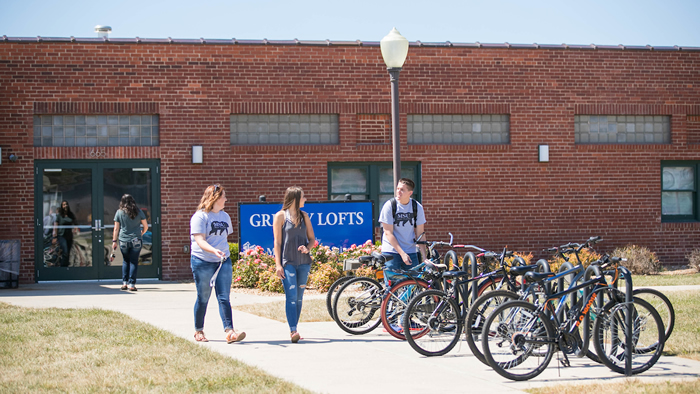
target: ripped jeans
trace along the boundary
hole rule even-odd
[[[286,316],[291,332],[297,331],[297,326],[302,308],[302,301],[308,278],[310,272],[311,264],[305,264],[297,266],[290,264],[285,264],[284,269],[285,277],[282,281],[286,298]]]

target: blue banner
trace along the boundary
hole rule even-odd
[[[309,215],[316,240],[323,245],[342,249],[349,248],[352,244],[360,245],[370,240],[374,243],[373,206],[373,201],[356,201],[342,202],[331,201],[327,202],[307,202],[302,209]],[[274,239],[272,227],[274,216],[282,207],[282,203],[239,203],[239,234],[240,238],[239,247],[241,252],[259,245],[269,254],[273,255]]]

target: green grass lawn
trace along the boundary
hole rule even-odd
[[[293,384],[271,376],[261,370],[247,365],[117,312],[95,309],[37,309],[16,307],[0,302],[0,393],[57,392],[78,392],[93,393],[112,392],[135,393],[147,392],[218,393],[302,393],[307,391]]]
[[[672,275],[632,275],[632,281],[634,288],[650,286],[666,286],[689,285],[700,285],[700,273],[696,273],[694,274]],[[621,288],[624,285],[620,284]]]

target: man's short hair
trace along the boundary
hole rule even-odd
[[[405,184],[410,191],[413,191],[415,187],[415,186],[414,182],[410,179],[406,178],[402,178],[398,180],[399,185],[401,183]]]

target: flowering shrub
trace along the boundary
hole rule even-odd
[[[333,283],[343,275],[342,268],[338,263],[329,263],[322,264],[314,264],[308,280],[308,287],[324,292],[328,291],[332,283]]]
[[[578,254],[578,255],[585,269],[593,262],[599,259],[601,255],[589,249],[582,249]],[[558,272],[560,267],[566,261],[558,255],[551,260],[550,261],[550,268],[551,272]],[[569,255],[569,262],[574,266],[578,265],[578,261],[573,253]]]
[[[314,263],[309,276],[308,287],[321,291],[327,291],[332,283],[343,275],[343,266],[344,260],[357,258],[364,255],[368,255],[380,249],[380,242],[375,245],[369,240],[361,245],[353,245],[345,251],[341,251],[337,248],[332,248],[322,245],[317,241],[310,251],[310,255]],[[274,256],[268,255],[262,247],[258,246],[240,254],[238,259],[233,268],[233,287],[259,288],[266,291],[283,292],[282,281],[275,275],[275,265]],[[229,244],[232,260],[238,253],[238,244]],[[375,277],[374,270],[368,267],[362,267],[359,271],[367,270],[367,276]]]
[[[253,288],[257,286],[261,272],[266,270],[270,267],[274,268],[274,257],[266,254],[263,248],[257,245],[256,248],[248,250],[242,254],[242,258],[233,266],[233,286],[240,287]]]
[[[259,278],[256,287],[261,290],[266,291],[281,293],[285,292],[283,286],[281,279],[276,275],[275,269],[273,263],[272,267],[268,267],[268,269],[262,270],[259,274]]]

